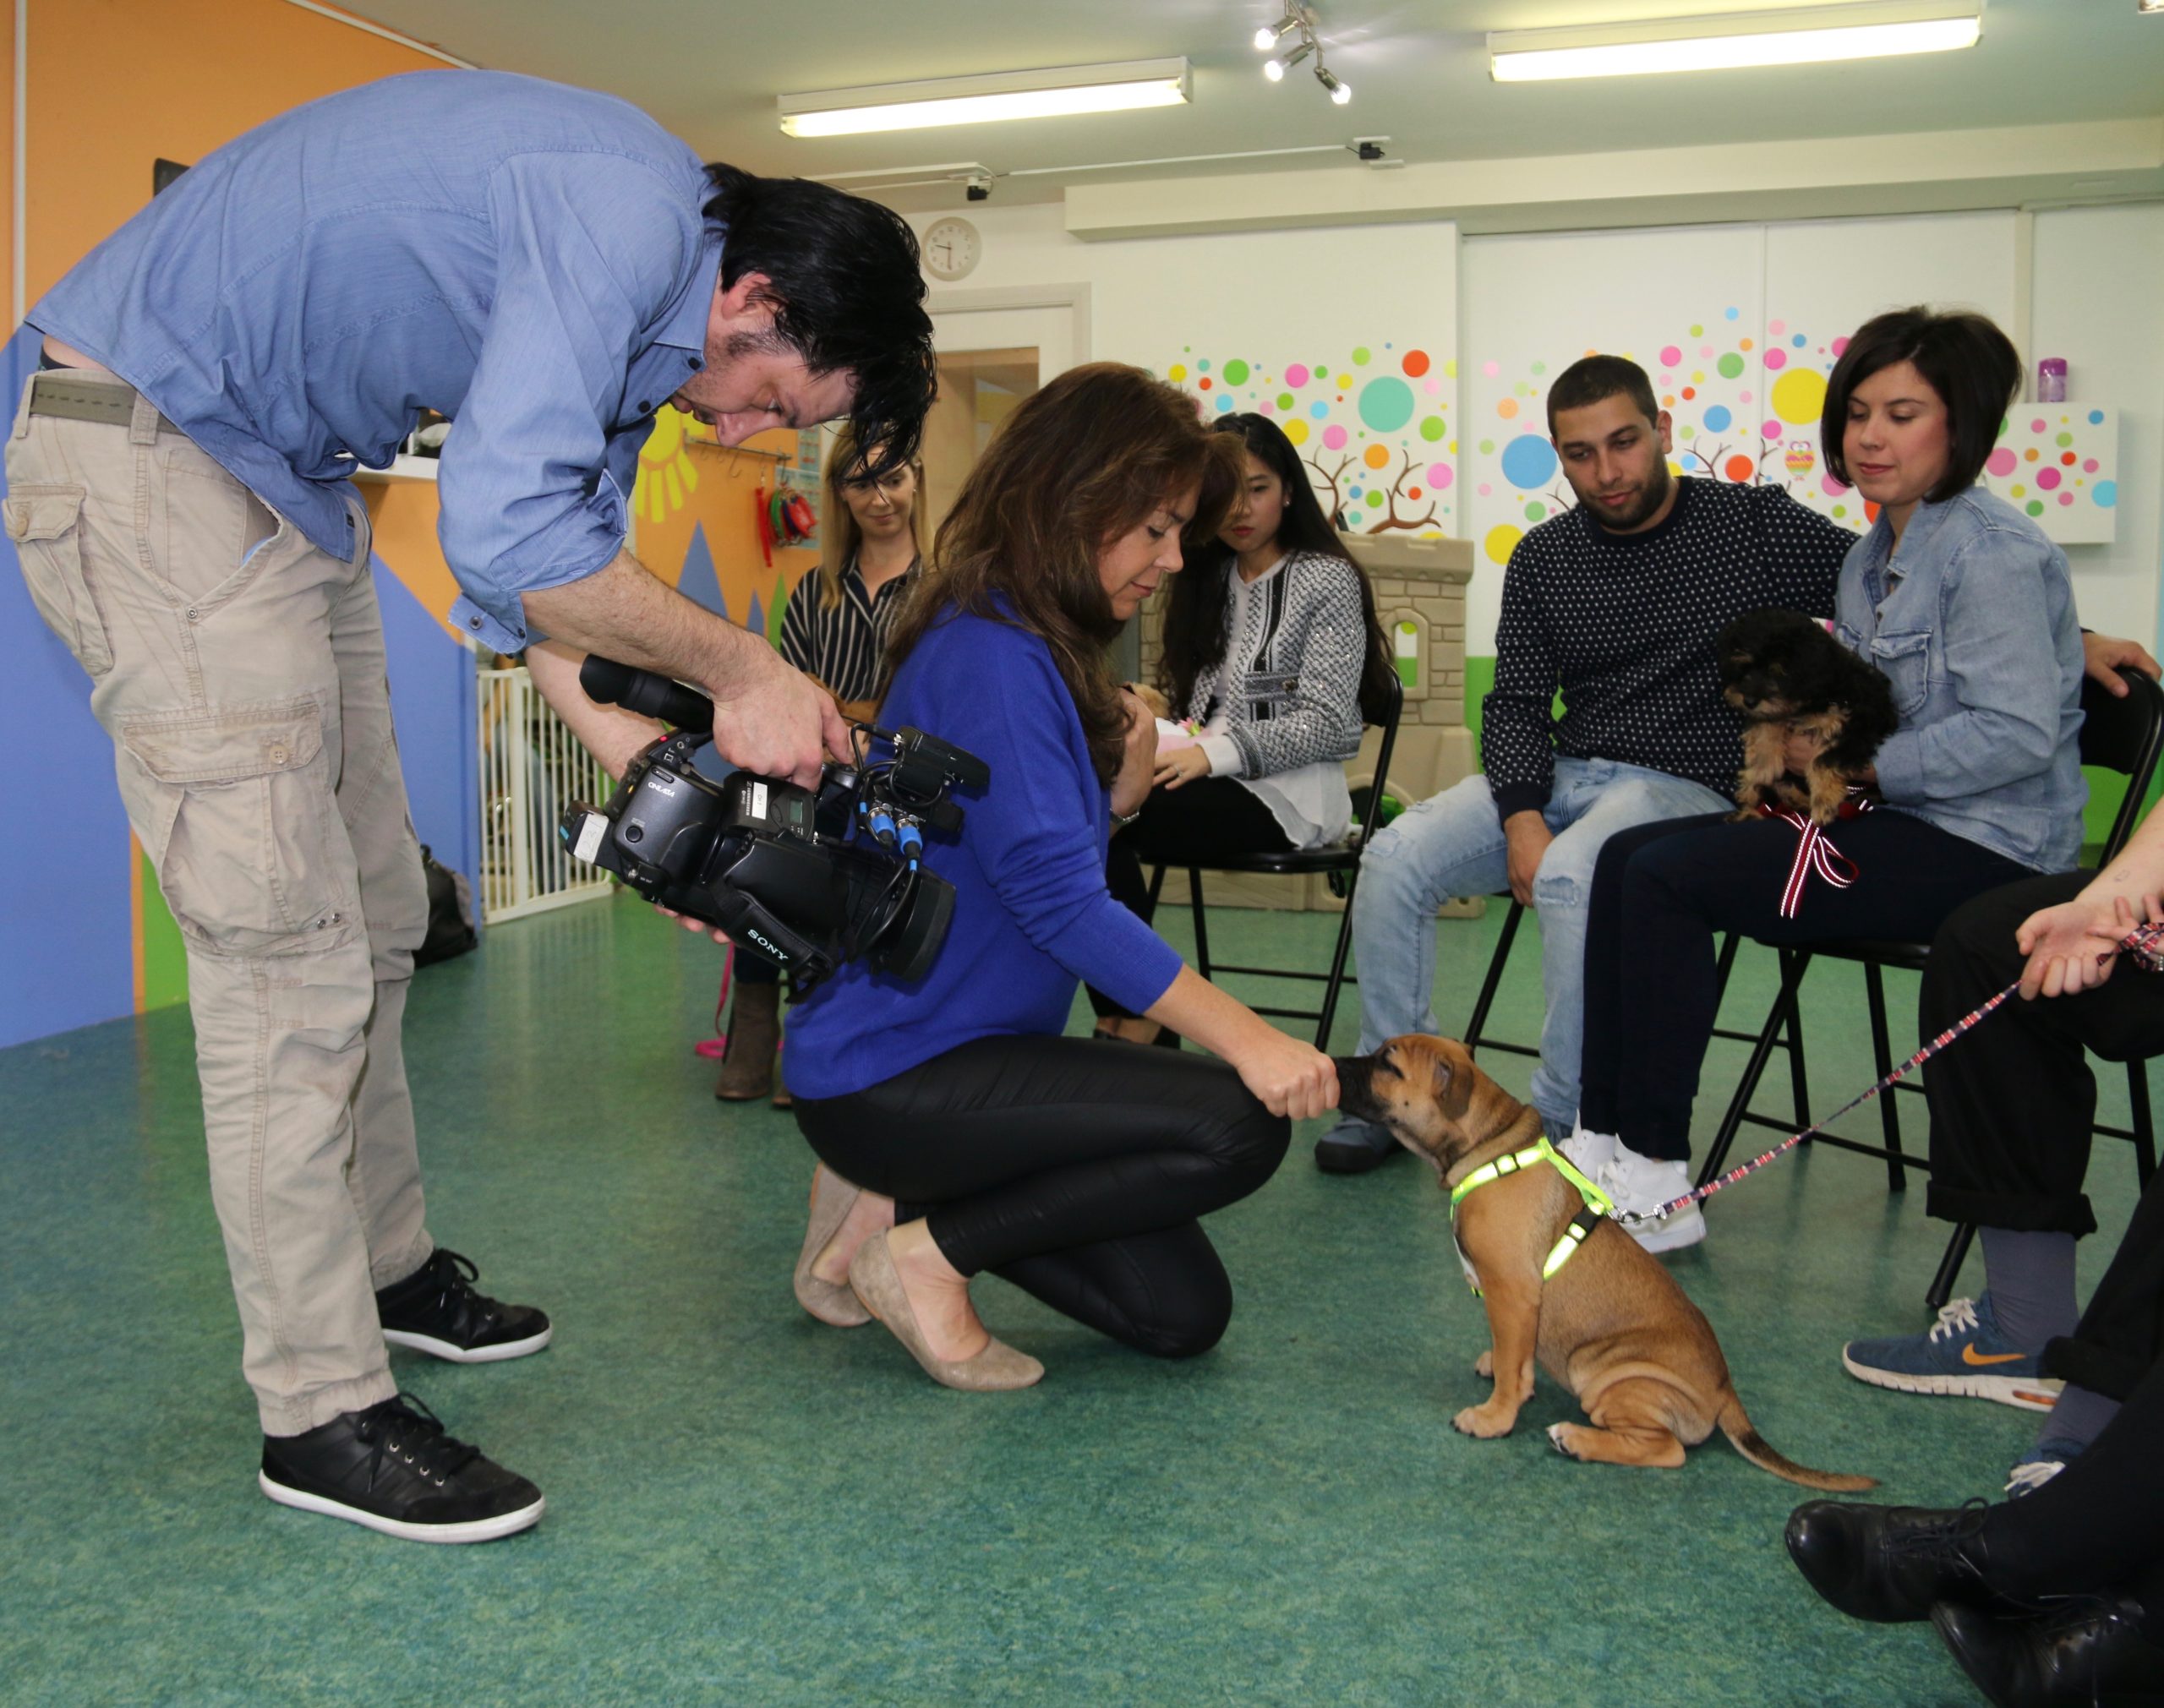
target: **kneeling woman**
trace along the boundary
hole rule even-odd
[[[967,817],[957,838],[931,840],[926,859],[958,892],[949,936],[929,974],[908,985],[854,963],[799,1007],[785,1066],[800,1127],[820,1159],[796,1291],[812,1314],[842,1327],[878,1316],[935,1378],[957,1389],[1008,1389],[1035,1383],[1043,1367],[990,1336],[970,1305],[969,1279],[986,1269],[1123,1343],[1168,1357],[1207,1351],[1227,1325],[1231,1286],[1198,1218],[1253,1192],[1276,1170],[1288,1141],[1288,1121],[1335,1106],[1336,1081],[1328,1057],[1279,1032],[1196,974],[1105,887],[1109,816],[1134,810],[1153,776],[1155,720],[1115,682],[1105,648],[1165,576],[1178,572],[1183,527],[1213,527],[1232,497],[1231,444],[1205,431],[1187,398],[1137,369],[1102,363],[1067,372],[1018,407],[979,460],[941,529],[925,584],[896,630],[883,723],[923,728],[986,760],[990,785],[958,795]],[[1081,978],[1216,1052],[1221,1063],[1156,1051],[1120,1051],[1061,1035]]]
[[[2019,357],[2002,331],[1979,314],[1913,309],[1878,316],[1855,334],[1828,380],[1821,439],[1828,468],[1879,507],[1874,524],[1847,554],[1835,594],[1838,639],[1888,677],[1901,722],[1876,756],[1877,809],[1833,825],[1829,840],[1858,870],[1846,888],[1805,871],[1799,901],[1783,911],[1799,860],[1798,832],[1780,820],[1684,819],[1620,832],[1604,846],[1593,876],[1587,947],[1581,1133],[1566,1144],[1626,1209],[1650,1210],[1687,1192],[1690,1116],[1717,1004],[1713,933],[1735,930],[1785,947],[1844,936],[1928,941],[1954,909],[1987,889],[2076,864],[2085,793],[2077,751],[2085,653],[2064,554],[2023,515],[1976,484],[2019,377]],[[1655,1251],[1696,1242],[1704,1225],[1694,1204],[1639,1235]]]
[[[1221,417],[1214,428],[1241,447],[1238,495],[1214,539],[1205,534],[1167,600],[1160,682],[1174,712],[1201,726],[1195,744],[1159,752],[1154,787],[1131,823],[1113,836],[1107,870],[1110,892],[1147,922],[1154,909],[1143,865],[1189,866],[1236,854],[1317,848],[1343,837],[1352,814],[1343,763],[1358,751],[1364,720],[1380,723],[1394,691],[1395,675],[1365,573],[1349,557],[1317,500],[1293,445],[1269,417],[1253,413]],[[1093,989],[1100,1033],[1137,1042],[1178,1041]]]

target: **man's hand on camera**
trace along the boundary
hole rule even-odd
[[[715,706],[713,748],[724,760],[757,775],[784,778],[805,788],[817,789],[826,752],[844,758],[851,753],[850,733],[830,695],[773,652],[741,666],[737,679],[727,690],[708,689]]]
[[[722,930],[689,915],[681,914],[656,902],[654,906],[657,912],[677,921],[681,927],[695,934],[708,934],[715,942],[726,945],[732,941]]]

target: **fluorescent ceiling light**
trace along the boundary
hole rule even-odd
[[[1815,63],[1865,57],[1945,51],[1973,46],[1981,35],[1981,0],[1888,0],[1888,3],[1849,4],[1577,28],[1490,33],[1487,38],[1494,79],[1506,82]]]
[[[795,137],[820,137],[1163,106],[1186,103],[1190,98],[1189,66],[1184,57],[927,80],[783,95],[778,101],[781,130]]]

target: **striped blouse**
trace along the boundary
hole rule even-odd
[[[868,701],[876,696],[882,685],[887,641],[907,592],[918,580],[920,565],[884,583],[875,594],[868,594],[854,558],[841,575],[843,598],[832,609],[822,606],[821,578],[816,570],[803,576],[790,593],[782,625],[780,650],[787,663],[817,679],[840,701]]]

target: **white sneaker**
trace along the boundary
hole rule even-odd
[[[1620,1213],[1646,1214],[1689,1192],[1693,1187],[1687,1163],[1646,1158],[1617,1143],[1612,1159],[1593,1176],[1596,1183],[1609,1197]],[[1624,1229],[1648,1252],[1658,1253],[1680,1249],[1699,1243],[1706,1237],[1706,1226],[1699,1205],[1694,1202],[1656,1221],[1625,1225]]]
[[[1601,1170],[1608,1166],[1616,1154],[1619,1142],[1615,1135],[1593,1132],[1576,1125],[1571,1136],[1558,1142],[1556,1146],[1580,1170],[1590,1178],[1596,1178]]]

